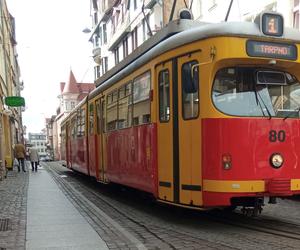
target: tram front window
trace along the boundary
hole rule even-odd
[[[240,67],[220,69],[217,73],[214,82],[212,96],[213,102],[217,109],[224,113],[229,115],[240,116],[269,117],[288,117],[299,118],[300,100],[300,85],[298,79],[289,73],[263,69]]]

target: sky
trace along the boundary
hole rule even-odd
[[[92,21],[90,15],[90,1],[86,0],[6,0],[9,12],[15,17],[18,60],[21,72],[21,80],[24,81],[24,89],[20,94],[25,98],[26,106],[25,112],[23,112],[23,123],[27,128],[27,133],[32,132],[40,132],[45,126],[45,118],[56,114],[56,110],[59,106],[60,82],[67,82],[71,68],[78,82],[93,82],[93,70],[92,45],[88,40],[91,35],[81,32],[86,27],[90,29]]]

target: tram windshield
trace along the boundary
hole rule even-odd
[[[276,71],[268,69],[243,67],[235,67],[233,68],[225,68],[218,71],[214,80],[212,96],[213,102],[217,109],[224,113],[229,115],[240,116],[269,117],[296,118],[300,118],[300,85],[296,77],[286,72]]]

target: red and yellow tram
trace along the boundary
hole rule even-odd
[[[233,23],[203,24],[188,20],[180,20],[168,26],[170,32],[163,35],[160,42],[151,44],[151,40],[141,49],[97,81],[97,88],[72,111],[62,124],[62,153],[65,157],[67,167],[91,176],[104,183],[112,182],[132,187],[152,194],[159,201],[192,208],[203,208],[237,206],[260,208],[264,197],[270,197],[270,203],[274,202],[276,197],[284,197],[300,193],[300,73],[300,63],[298,55],[300,43],[300,31],[283,27],[283,18],[280,14],[264,12],[253,23],[247,22]],[[175,33],[171,26],[176,26],[180,32]],[[192,27],[184,31],[184,25]]]

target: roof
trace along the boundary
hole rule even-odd
[[[74,94],[89,93],[95,88],[95,84],[93,83],[78,83],[72,71],[71,69],[69,77],[69,81],[66,83],[62,82],[60,83],[61,89],[62,94]]]
[[[79,90],[77,85],[77,81],[72,71],[73,70],[70,70],[69,81],[66,83],[62,92],[62,94],[71,93],[79,93]]]

